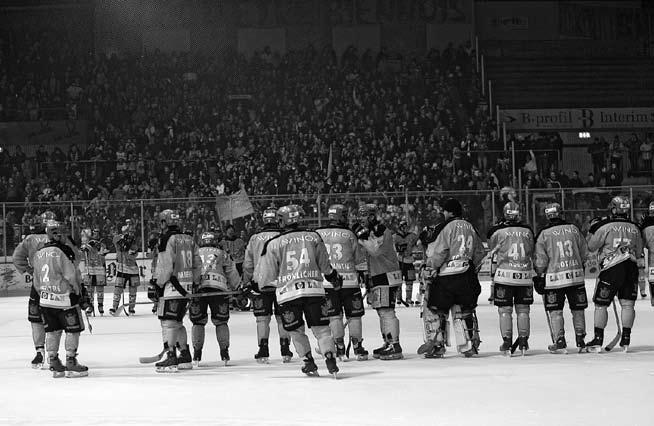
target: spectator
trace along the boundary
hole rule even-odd
[[[597,137],[595,137],[594,141],[588,148],[588,152],[591,156],[592,161],[593,165],[593,173],[598,176],[602,167],[605,166],[606,160],[606,151],[607,147],[606,144]]]
[[[568,186],[572,188],[582,188],[584,185],[580,178],[579,173],[578,171],[574,171],[568,183]]]
[[[639,148],[642,162],[642,170],[650,174],[652,173],[652,142],[648,136],[641,144]]]
[[[628,175],[629,176],[633,175],[634,172],[638,172],[640,169],[639,159],[640,153],[640,146],[641,144],[636,134],[632,133],[630,138],[626,143],[629,154],[630,168]]]

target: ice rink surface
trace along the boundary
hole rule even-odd
[[[219,360],[213,331],[209,328],[201,367],[175,374],[156,373],[153,365],[138,364],[138,357],[158,354],[162,345],[160,327],[149,305],[137,305],[137,316],[114,318],[110,316],[91,318],[94,334],[82,334],[78,360],[89,367],[89,378],[53,379],[49,371],[33,370],[28,365],[34,354],[27,314],[27,297],[0,298],[0,340],[3,344],[0,354],[0,424],[48,424],[291,425],[560,425],[653,425],[650,408],[654,386],[654,311],[649,300],[639,300],[630,353],[577,354],[574,346],[568,355],[550,355],[545,348],[550,342],[542,302],[532,306],[530,349],[526,357],[505,358],[497,351],[501,342],[496,308],[489,305],[483,292],[478,310],[482,342],[480,356],[466,360],[449,348],[445,359],[422,359],[415,352],[424,339],[418,308],[398,307],[405,360],[395,361],[340,362],[340,380],[328,376],[322,358],[315,357],[322,376],[317,378],[305,377],[300,371],[301,363],[296,353],[292,363],[281,364],[276,327],[271,333],[271,363],[260,366],[252,359],[257,347],[254,316],[249,312],[231,312],[231,366],[225,367]],[[364,318],[364,344],[369,351],[380,345],[377,314],[369,308]],[[575,346],[569,310],[565,315],[568,344]],[[616,332],[612,310],[604,341],[609,341]],[[587,313],[588,341],[592,335],[592,304]],[[105,301],[111,301],[108,287]]]

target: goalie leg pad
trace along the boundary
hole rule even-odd
[[[195,350],[202,349],[205,341],[205,325],[193,324],[192,329],[192,334],[191,338],[192,342],[192,345]]]
[[[608,317],[607,306],[595,304],[594,319],[594,327],[603,329],[606,328],[608,321]]]
[[[502,338],[507,337],[512,340],[513,332],[513,320],[512,316],[513,312],[513,306],[498,306],[499,320],[500,331]]]
[[[465,353],[472,350],[476,351],[480,343],[478,326],[478,322],[474,310],[468,310],[462,311],[460,305],[454,305],[452,308],[452,314],[454,321],[453,327],[454,329],[457,346],[457,350],[461,353]]]
[[[332,354],[336,354],[336,350],[335,346],[334,339],[331,334],[329,326],[313,326],[311,329],[318,343],[318,347],[319,347],[322,354],[327,354],[327,352],[332,352]]]
[[[386,336],[389,343],[399,343],[399,335],[400,331],[399,320],[396,315],[395,308],[382,308],[377,310],[380,317],[380,321],[382,325],[382,333]]]
[[[635,318],[635,312],[634,307],[635,301],[623,299],[619,299],[620,304],[622,309],[621,310],[621,319],[622,327],[627,328],[632,328]]]
[[[269,339],[270,331],[270,327],[271,315],[265,316],[256,316],[257,342],[259,342],[263,339]],[[281,317],[277,316],[275,317],[278,322],[278,329],[283,330],[283,326],[281,324]],[[287,332],[284,329],[285,334]]]
[[[45,340],[45,348],[49,356],[52,357],[56,356],[58,354],[60,343],[61,337],[63,333],[63,330],[55,330],[57,331],[47,332]]]
[[[75,357],[77,354],[77,350],[79,346],[79,342],[80,334],[79,332],[67,332],[65,339],[65,345],[66,355],[69,357]]]
[[[337,316],[329,316],[329,327],[334,338],[335,339],[343,339],[345,335],[344,323],[343,322],[343,318],[342,314]]]
[[[217,341],[219,345],[220,349],[226,349],[229,347],[230,339],[230,331],[227,322],[222,322],[216,325],[215,332]]]
[[[433,310],[425,306],[422,311],[422,315],[423,323],[425,334],[425,340],[435,340],[438,332],[440,328],[440,316]]]
[[[305,328],[303,324],[288,333],[291,337],[295,348],[298,354],[305,357],[309,353],[310,355],[310,345],[308,337],[305,332]]]
[[[523,304],[518,304],[515,306],[517,321],[518,335],[522,337],[529,337],[530,333],[530,306]]]
[[[350,338],[354,338],[358,339],[358,341],[362,340],[362,321],[361,317],[354,317],[349,319],[348,327],[349,331]]]
[[[554,341],[561,337],[565,337],[564,324],[563,311],[558,309],[550,312],[550,323],[553,335]]]
[[[586,327],[585,314],[585,310],[572,310],[572,315],[573,325],[575,332],[576,336],[582,335],[586,336]]]
[[[42,323],[31,322],[32,336],[35,347],[39,348],[45,346],[46,338],[46,333],[44,324]]]

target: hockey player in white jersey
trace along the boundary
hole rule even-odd
[[[534,234],[530,227],[522,223],[519,204],[510,201],[503,208],[504,221],[489,230],[488,235],[488,241],[490,252],[496,257],[497,267],[493,276],[494,304],[498,307],[500,331],[503,341],[500,351],[507,355],[512,354],[517,347],[524,355],[528,347],[528,340],[530,333],[530,306],[533,302],[533,268],[532,259],[534,247]],[[518,337],[515,346],[513,342],[513,309],[514,305],[517,318]]]
[[[321,236],[330,257],[331,264],[343,278],[343,285],[341,290],[335,290],[329,281],[324,280],[323,284],[325,289],[330,322],[330,328],[336,344],[337,356],[340,360],[346,355],[345,336],[343,317],[343,311],[347,319],[351,345],[358,360],[367,360],[368,352],[362,347],[362,317],[365,312],[362,296],[357,277],[357,271],[365,271],[367,267],[365,253],[358,243],[356,235],[348,228],[348,218],[346,206],[340,204],[336,204],[329,207],[328,212],[329,223],[326,227],[316,228],[316,232]]]
[[[654,306],[654,201],[649,204],[647,216],[643,218],[642,222],[640,225],[643,241],[645,246],[648,250],[648,255],[646,260],[646,276],[649,284],[650,298],[651,305]]]

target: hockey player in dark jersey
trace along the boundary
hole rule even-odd
[[[493,275],[494,293],[494,304],[498,307],[500,330],[503,341],[500,350],[505,354],[510,355],[513,351],[513,307],[515,306],[518,332],[517,347],[524,355],[528,347],[528,340],[530,332],[530,306],[533,302],[533,268],[532,259],[534,248],[534,234],[530,227],[522,223],[519,204],[509,201],[503,208],[504,221],[490,229],[488,233],[488,242],[490,251],[496,257],[497,267]]]
[[[631,209],[629,198],[622,196],[615,196],[610,203],[610,218],[598,222],[590,228],[588,246],[589,250],[598,252],[600,273],[593,299],[595,306],[594,324],[595,328],[595,335],[592,341],[588,342],[589,351],[599,351],[603,343],[604,332],[608,319],[607,307],[612,303],[617,294],[621,308],[622,332],[620,347],[626,352],[630,344],[631,330],[635,317],[634,303],[637,298],[638,278],[638,271],[636,259],[642,255],[643,245],[640,230],[636,224],[629,220]]]
[[[393,234],[394,245],[397,252],[398,260],[403,280],[405,284],[405,302],[412,306],[413,302],[413,283],[416,277],[413,252],[418,236],[414,233],[409,231],[407,220],[403,218],[399,223],[397,232]],[[401,291],[397,291],[398,302],[401,302]],[[420,299],[420,294],[417,299]]]

